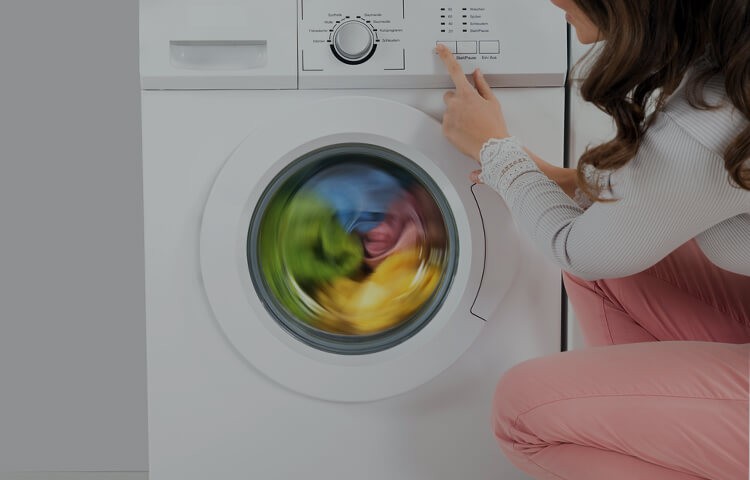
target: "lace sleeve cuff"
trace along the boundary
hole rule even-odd
[[[607,198],[608,191],[611,187],[611,172],[601,171],[590,165],[586,165],[584,168],[584,179],[590,184],[597,184],[602,197]],[[573,200],[584,210],[589,208],[594,203],[590,197],[579,188],[576,188]]]
[[[510,187],[520,176],[530,172],[540,172],[537,166],[525,151],[516,137],[509,137],[502,139],[490,139],[483,147],[480,153],[480,158],[482,166],[482,172],[479,177],[482,182],[496,190],[503,198]]]
[[[580,206],[584,210],[588,209],[593,203],[590,197],[579,188],[577,187],[574,194],[573,201]]]

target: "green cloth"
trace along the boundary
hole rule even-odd
[[[308,321],[317,316],[306,304],[304,295],[300,295],[295,283],[309,294],[319,285],[328,283],[337,278],[352,275],[361,267],[364,255],[363,247],[359,238],[355,233],[347,233],[338,221],[334,208],[318,196],[305,192],[290,193],[279,191],[274,197],[265,212],[260,231],[260,261],[264,276],[270,288],[282,305],[301,320]]]

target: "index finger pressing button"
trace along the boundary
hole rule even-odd
[[[437,40],[436,45],[443,45],[447,47],[448,48],[450,52],[455,54],[457,49],[456,47],[457,45],[456,41],[438,41]]]

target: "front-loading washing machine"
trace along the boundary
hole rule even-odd
[[[497,1],[367,0],[140,0],[150,479],[373,479],[526,478],[503,458],[491,435],[490,412],[495,384],[504,371],[523,360],[561,351],[561,272],[520,238],[501,199],[487,187],[470,183],[469,174],[476,166],[447,143],[441,133],[442,98],[451,81],[433,50],[438,41],[449,45],[467,72],[480,67],[498,95],[513,132],[548,162],[563,163],[566,58],[566,23],[552,5],[522,0]]]

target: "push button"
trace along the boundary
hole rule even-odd
[[[479,41],[479,50],[480,54],[499,54],[499,41]]]
[[[456,52],[456,42],[454,41],[437,41],[436,44],[439,45],[443,45],[447,47],[451,52],[455,54]]]
[[[456,53],[461,54],[477,54],[477,41],[457,41],[457,49]]]

